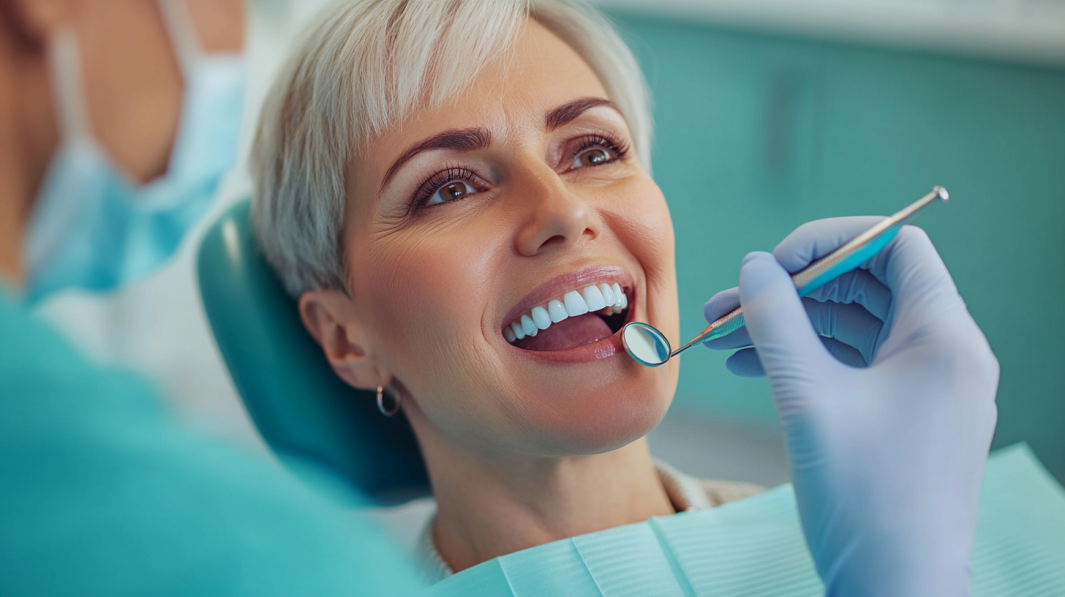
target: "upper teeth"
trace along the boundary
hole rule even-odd
[[[503,333],[506,340],[512,342],[530,336],[536,336],[540,330],[545,330],[553,324],[570,317],[578,316],[590,312],[603,311],[607,315],[621,312],[628,307],[627,297],[618,283],[609,284],[601,283],[583,289],[570,291],[558,298],[550,300],[544,305],[535,307],[504,328]]]

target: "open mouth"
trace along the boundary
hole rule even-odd
[[[517,348],[533,351],[555,351],[575,348],[598,342],[618,332],[626,322],[629,306],[627,290],[618,283],[608,283],[604,282],[569,291],[529,310],[503,328],[502,332],[506,340]]]

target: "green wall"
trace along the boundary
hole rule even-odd
[[[1026,439],[1057,476],[1065,476],[1065,184],[1065,71],[746,32],[620,14],[614,15],[644,67],[654,93],[656,128],[653,171],[669,202],[676,229],[682,334],[689,338],[704,327],[700,306],[716,291],[736,285],[740,259],[751,250],[769,250],[800,223],[822,217],[892,213],[941,183],[951,191],[951,203],[929,209],[918,221],[936,243],[974,317],[985,332],[1002,365],[996,447]],[[735,378],[724,367],[725,355],[703,350],[685,355],[677,405],[713,415],[773,426],[777,422],[765,381]]]

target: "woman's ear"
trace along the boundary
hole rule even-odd
[[[312,290],[302,293],[298,302],[301,319],[305,327],[321,346],[326,358],[338,376],[351,386],[361,389],[373,389],[379,386],[388,386],[391,382],[391,375],[380,367],[367,349],[367,338],[356,316],[354,306],[348,296],[336,290]]]

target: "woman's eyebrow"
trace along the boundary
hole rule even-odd
[[[437,149],[446,149],[463,152],[486,148],[491,144],[491,133],[485,128],[469,128],[447,130],[421,141],[407,149],[390,167],[386,173],[381,186],[382,190],[398,170],[407,162],[420,153]]]
[[[592,108],[600,106],[608,106],[617,110],[616,106],[610,101],[604,98],[588,97],[573,100],[557,107],[548,112],[545,117],[545,122],[547,130],[553,130],[566,124],[577,118],[584,112]]]

